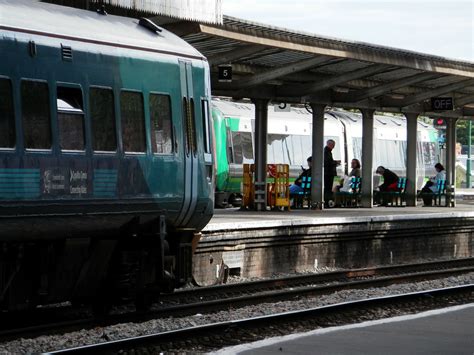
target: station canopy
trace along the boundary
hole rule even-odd
[[[472,118],[474,114],[474,63],[366,43],[329,38],[252,22],[223,15],[223,24],[211,25],[197,22],[181,21],[168,21],[158,18],[153,19],[187,41],[207,57],[211,66],[212,95],[236,98],[270,99],[275,102],[300,103],[316,103],[343,108],[374,109],[378,111],[409,113],[456,118]],[[432,110],[431,98],[450,97],[454,99],[454,110],[440,112]],[[231,64],[233,73],[231,82],[221,82],[218,77],[219,66]]]
[[[204,22],[205,23],[217,23],[222,24],[222,0],[41,0],[44,2],[48,2],[57,4],[85,9],[94,10],[101,6],[105,6],[106,11],[118,15],[132,17],[148,17],[156,15],[166,16],[170,18]]]

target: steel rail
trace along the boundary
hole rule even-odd
[[[430,300],[462,294],[466,294],[472,300],[474,289],[474,284],[415,292],[346,302],[319,307],[303,310],[287,312],[232,321],[222,322],[141,336],[128,338],[90,345],[50,352],[50,354],[65,354],[100,353],[115,352],[123,350],[140,348],[148,346],[154,346],[187,340],[196,339],[198,342],[200,337],[226,335],[239,329],[257,329],[263,326],[268,327],[269,324],[278,324],[301,321],[309,318],[314,319],[321,316],[331,314],[331,315],[340,314],[349,311],[358,311],[378,307],[399,305],[403,303],[413,303],[421,300],[425,301],[429,296]]]
[[[327,294],[337,291],[348,289],[359,289],[371,287],[378,287],[405,282],[437,278],[449,275],[457,275],[474,271],[474,258],[467,258],[448,261],[367,268],[363,269],[347,270],[317,274],[294,276],[276,279],[255,281],[236,284],[223,285],[185,290],[163,297],[160,301],[164,301],[164,305],[145,313],[138,313],[115,314],[99,319],[91,317],[69,321],[55,321],[43,324],[0,330],[0,339],[6,341],[20,336],[28,337],[87,328],[130,322],[143,322],[151,319],[170,316],[183,316],[197,313],[208,313],[237,306],[242,306],[280,300],[290,300],[296,297]],[[391,275],[378,277],[378,275]]]

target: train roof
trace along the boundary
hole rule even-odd
[[[254,119],[254,105],[250,103],[229,101],[230,100],[213,99],[212,104],[226,117],[245,118]],[[270,119],[278,119],[293,120],[303,118],[312,121],[311,113],[303,107],[291,107],[291,112],[285,112],[283,111],[275,112],[272,105],[270,105],[268,113]],[[392,115],[375,115],[374,117],[376,126],[382,126],[396,128],[406,126],[406,120],[404,117]],[[360,124],[363,116],[359,113],[342,110],[331,110],[325,113],[325,118],[332,117],[337,119],[341,119],[348,123]],[[419,128],[431,129],[434,130],[431,126],[423,122],[419,122]]]
[[[157,52],[200,59],[206,59],[196,49],[174,34],[164,29],[159,32],[154,32],[140,25],[138,19],[128,18],[110,15],[103,15],[97,12],[81,10],[69,7],[43,3],[36,0],[0,0],[0,30],[7,30],[17,32],[22,32],[54,38],[73,40],[90,43],[124,48]]]

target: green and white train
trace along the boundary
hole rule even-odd
[[[238,206],[241,201],[242,163],[254,163],[254,136],[255,132],[254,105],[249,103],[239,103],[215,98],[212,102],[212,111],[216,148],[216,207],[223,207],[231,205]],[[290,112],[283,112],[270,106],[268,110],[267,162],[290,164],[290,180],[297,177],[312,151],[312,115],[305,107],[292,107]],[[338,175],[342,176],[349,172],[351,159],[358,158],[363,165],[362,148],[362,118],[360,114],[339,110],[331,110],[325,114],[325,140],[332,139],[337,143],[333,153],[334,159],[341,160],[342,164],[338,169]],[[382,165],[394,171],[402,177],[406,174],[406,121],[404,117],[389,115],[376,115],[374,125],[374,167]],[[438,162],[439,156],[437,141],[437,131],[430,125],[419,121],[418,128],[418,144],[417,153],[418,165],[418,187],[421,187],[425,177],[434,174],[433,165]],[[379,183],[377,175],[375,183]]]

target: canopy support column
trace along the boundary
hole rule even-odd
[[[446,185],[448,194],[454,195],[455,191],[456,179],[456,129],[457,119],[447,119],[446,140]],[[455,199],[452,195],[452,202],[451,206],[455,208]]]
[[[312,178],[311,191],[311,198],[312,208],[322,210],[324,205],[323,184],[324,179],[323,177],[324,155],[324,119],[325,105],[315,104],[311,104],[312,112],[312,169],[311,174]]]
[[[374,114],[374,110],[368,109],[360,109],[363,117],[362,122],[362,171],[362,191],[361,201],[362,207],[371,208],[373,207],[373,140]]]
[[[267,188],[266,184],[267,168],[267,142],[268,120],[268,107],[269,99],[253,99],[252,101],[255,106],[255,186],[255,209],[258,211],[265,211],[267,198],[266,194]]]
[[[406,206],[416,206],[417,202],[416,194],[417,192],[417,137],[418,123],[417,125],[418,114],[414,113],[406,113],[407,125],[406,127],[407,131],[407,150],[406,173],[407,182],[406,189]]]

